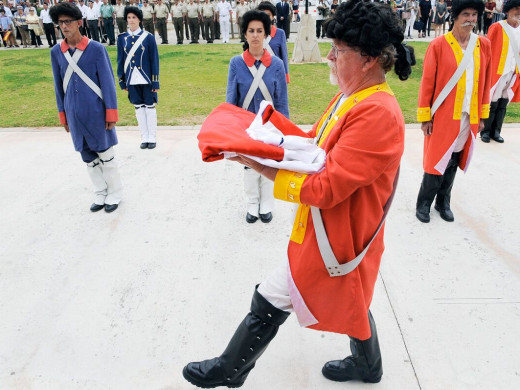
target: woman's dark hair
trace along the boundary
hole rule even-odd
[[[255,21],[259,21],[263,23],[264,30],[266,37],[271,34],[271,21],[268,15],[264,12],[256,10],[251,10],[246,12],[243,16],[242,20],[241,29],[242,34],[245,36],[250,22]],[[247,50],[249,47],[247,40],[243,45],[243,51]]]
[[[268,10],[269,11],[272,13],[273,17],[276,16],[276,7],[269,1],[263,1],[257,6],[257,10],[262,11]]]
[[[82,13],[78,7],[74,4],[66,2],[62,2],[50,7],[49,11],[49,15],[54,23],[57,24],[59,16],[68,16],[75,20],[82,20]]]
[[[142,23],[143,19],[143,14],[141,10],[137,7],[133,6],[126,6],[124,10],[124,19],[126,22],[128,14],[133,14],[138,18],[141,23],[140,24]]]
[[[401,80],[406,80],[411,73],[411,66],[415,65],[414,49],[402,44],[404,37],[399,19],[389,6],[381,3],[375,3],[353,0],[349,0],[340,5],[336,10],[331,19],[326,22],[325,27],[327,37],[340,41],[352,48],[359,50],[363,56],[378,57],[382,68],[387,72],[395,65],[395,71]]]

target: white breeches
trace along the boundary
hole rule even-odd
[[[273,195],[274,183],[257,172],[252,169],[244,169],[244,184],[247,201],[247,212],[252,215],[257,217],[261,214],[266,214],[273,211],[274,205],[274,197]]]
[[[143,143],[156,143],[157,121],[157,112],[155,106],[135,106],[136,116],[141,135],[141,139]]]
[[[288,282],[288,276],[289,268],[286,262],[280,266],[266,279],[259,285],[257,291],[276,308],[289,312],[293,312],[293,306],[289,295]]]
[[[220,24],[220,28],[222,36],[222,40],[225,42],[229,42],[230,22],[229,18],[224,19],[221,17],[219,22]]]

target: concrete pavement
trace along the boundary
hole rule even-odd
[[[120,145],[116,148],[126,195],[116,213],[90,213],[91,189],[85,167],[63,129],[0,129],[0,385],[0,389],[146,389],[175,390],[194,389],[181,376],[182,367],[188,362],[220,355],[239,322],[247,313],[254,286],[283,261],[291,226],[292,206],[277,201],[272,224],[246,224],[241,167],[232,162],[202,163],[197,147],[196,128],[159,128],[157,150],[139,150],[139,133],[133,128],[119,128]],[[408,126],[399,186],[386,226],[386,249],[372,307],[380,338],[385,372],[381,384],[332,383],[321,376],[322,363],[348,355],[347,336],[300,329],[294,315],[288,319],[242,387],[247,390],[374,389],[405,390],[520,389],[520,254],[518,193],[520,133],[518,124],[504,127],[505,144],[477,142],[473,161],[467,174],[459,173],[453,191],[454,223],[445,223],[434,210],[430,224],[421,224],[414,216],[415,201],[422,174],[422,134],[416,125]]]

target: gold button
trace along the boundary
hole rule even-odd
[[[288,194],[288,198],[292,200],[294,200],[294,196],[292,194]]]
[[[303,228],[304,226],[302,222],[301,223],[300,221],[299,226]]]
[[[294,182],[290,182],[290,187],[294,189],[296,186]]]

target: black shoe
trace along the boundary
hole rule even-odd
[[[154,149],[156,147],[156,143],[148,143],[147,147],[149,148],[147,149]]]
[[[448,207],[441,208],[437,203],[436,203],[434,207],[436,211],[437,210],[439,212],[442,219],[448,222],[453,222],[454,220],[454,216],[450,208]]]
[[[92,212],[96,212],[102,210],[104,207],[104,205],[101,205],[94,203],[90,206],[90,211]]]
[[[105,211],[108,213],[110,213],[114,211],[118,208],[118,204],[108,205],[110,204],[105,204]]]
[[[322,373],[327,379],[335,381],[342,382],[353,380],[358,380],[369,383],[379,383],[383,373],[381,356],[375,323],[369,311],[369,319],[371,331],[371,337],[364,341],[350,337],[350,346],[352,355],[342,360],[329,361],[322,367]]]
[[[495,141],[499,143],[504,143],[504,139],[499,135],[499,136],[491,138]]]
[[[176,45],[181,45],[184,43],[181,41],[176,43],[178,44]]]
[[[141,143],[140,148],[143,149],[147,149],[149,144],[147,143]]]
[[[166,42],[162,42],[161,44],[168,44],[168,41],[164,41]]]
[[[271,212],[264,214],[259,213],[260,220],[264,223],[268,223],[272,220],[272,216],[273,217]]]
[[[275,307],[270,303],[259,293],[255,290],[251,304],[250,311],[238,327],[224,352],[219,357],[199,362],[191,362],[183,368],[183,376],[189,382],[201,388],[211,388],[221,386],[236,388],[243,385],[249,373],[270,342],[276,335],[279,327],[288,317],[289,313]]]
[[[246,216],[246,222],[251,223],[255,223],[258,219],[258,217],[254,216],[249,213],[247,213]]]
[[[416,216],[418,220],[424,223],[429,223],[430,221],[430,206],[427,202],[423,202],[416,210]]]
[[[213,40],[210,40],[206,42],[209,44],[213,43]]]
[[[490,142],[490,138],[489,134],[485,133],[486,134],[481,134],[481,141],[485,143],[489,143]]]

